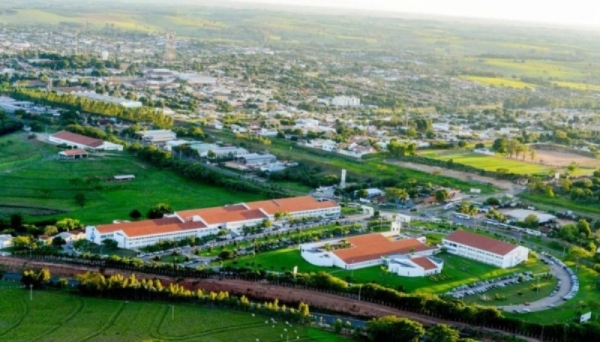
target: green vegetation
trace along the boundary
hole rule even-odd
[[[591,84],[579,83],[572,82],[554,81],[552,83],[560,87],[563,87],[577,90],[594,91],[600,91],[600,85]]]
[[[517,317],[521,318],[527,321],[538,322],[545,324],[572,322],[574,319],[578,321],[580,314],[593,311],[592,320],[598,321],[595,314],[600,308],[600,291],[598,285],[598,281],[599,273],[587,267],[580,265],[577,274],[580,284],[580,289],[574,298],[552,310],[552,315],[545,311],[535,313],[519,314],[506,314],[506,316]],[[571,267],[575,267],[574,263],[567,263]]]
[[[422,156],[434,159],[446,161],[451,160],[455,163],[462,164],[490,171],[496,171],[499,169],[506,169],[508,173],[527,174],[548,174],[551,168],[539,164],[528,162],[527,159],[525,161],[512,158],[504,157],[498,155],[492,156],[470,152],[471,151],[452,150],[450,151],[429,151],[421,153]]]
[[[298,249],[283,249],[270,252],[260,253],[254,256],[240,257],[235,265],[232,260],[225,265],[244,267],[248,264],[252,268],[287,272],[298,266],[298,273],[304,273],[325,271],[338,278],[354,283],[365,283],[374,282],[380,285],[396,289],[400,288],[407,292],[416,292],[442,294],[455,287],[477,281],[494,278],[518,272],[530,271],[535,274],[548,272],[548,267],[535,258],[531,258],[526,262],[510,269],[502,269],[446,253],[439,254],[438,257],[444,260],[444,267],[441,274],[428,277],[420,277],[414,278],[402,277],[388,273],[379,266],[365,268],[353,271],[346,271],[339,268],[325,268],[312,265],[303,259]]]
[[[535,84],[531,84],[516,80],[505,78],[488,77],[472,76],[467,76],[463,78],[479,83],[487,85],[502,87],[507,87],[519,89],[526,88],[535,88],[536,86]]]
[[[493,289],[480,295],[478,294],[465,297],[462,299],[465,303],[474,304],[496,306],[502,306],[520,304],[536,301],[547,297],[554,289],[557,283],[557,279],[552,279],[550,280],[540,280],[540,283],[536,280],[508,286],[504,288]]]
[[[222,205],[230,203],[263,199],[259,194],[238,193],[189,181],[171,171],[158,168],[139,161],[136,157],[123,153],[112,152],[103,157],[92,157],[88,160],[60,161],[54,159],[60,149],[34,139],[28,140],[24,132],[0,137],[0,165],[2,196],[0,200],[0,214],[7,215],[18,212],[28,215],[54,214],[48,217],[75,217],[87,224],[108,223],[115,219],[129,219],[129,212],[135,208],[144,213],[159,202],[168,202],[175,210]],[[136,176],[136,180],[129,182],[106,182],[113,176],[120,174],[132,174]],[[74,200],[77,193],[85,194],[85,205],[81,206]]]
[[[172,305],[168,303],[133,301],[128,302],[68,295],[64,293],[48,291],[33,291],[33,301],[29,301],[29,292],[21,289],[9,289],[3,288],[0,292],[0,319],[3,323],[0,327],[0,339],[8,341],[34,340],[39,341],[74,340],[109,341],[175,340],[196,341],[238,341],[240,336],[246,336],[252,340],[269,341],[281,341],[280,334],[284,332],[285,325],[278,322],[274,329],[271,324],[265,325],[266,317],[259,314],[253,316],[249,313],[207,307],[178,304]],[[290,335],[290,340],[300,336],[302,341],[345,341],[334,334],[295,324],[293,328],[299,335]],[[15,285],[3,282],[0,287]]]

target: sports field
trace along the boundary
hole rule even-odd
[[[508,172],[520,174],[547,174],[552,169],[551,167],[534,163],[528,162],[528,157],[523,160],[499,156],[491,156],[475,153],[468,151],[446,150],[439,151],[427,151],[420,154],[420,155],[428,158],[446,161],[452,159],[454,163],[462,164],[490,171],[497,171],[497,169],[502,168],[508,169]]]
[[[127,302],[85,297],[57,292],[33,291],[33,300],[29,301],[29,291],[21,289],[6,289],[7,283],[0,282],[0,341],[164,341],[168,340],[187,341],[207,341],[211,342],[226,341],[270,342],[279,341],[344,341],[344,339],[330,333],[299,325],[287,326],[283,322],[264,324],[269,317],[256,314],[253,318],[251,313],[198,306],[177,304],[173,308],[169,303],[134,301]]]
[[[56,147],[34,139],[29,140],[23,132],[0,138],[0,215],[8,215],[17,212],[27,215],[38,215],[43,214],[47,217],[71,217],[76,218],[87,224],[104,223],[111,222],[115,219],[129,219],[129,212],[136,208],[144,214],[153,206],[161,202],[169,204],[176,210],[222,205],[230,203],[262,199],[259,195],[244,193],[235,193],[219,188],[191,182],[168,170],[162,170],[140,162],[138,158],[127,153],[113,153],[109,156],[95,157],[85,160],[58,161],[55,157],[60,150]],[[117,183],[105,181],[118,174],[132,174],[137,177],[134,181]],[[85,194],[85,202],[83,208],[74,200],[77,193]]]
[[[283,249],[241,258],[239,258],[236,265],[231,261],[225,264],[233,266],[246,267],[247,262],[252,267],[278,271],[291,271],[296,265],[300,273],[318,272],[324,271],[349,282],[364,283],[375,282],[384,286],[396,289],[402,286],[406,292],[417,292],[443,294],[453,288],[464,284],[497,277],[518,272],[530,271],[535,274],[548,272],[548,267],[534,258],[516,267],[505,269],[501,269],[496,267],[449,254],[443,253],[438,255],[444,262],[444,267],[441,274],[430,277],[415,278],[403,277],[383,272],[380,266],[370,267],[353,271],[346,271],[339,268],[331,268],[314,266],[303,259],[298,249]]]

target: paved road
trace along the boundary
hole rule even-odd
[[[553,297],[547,297],[531,303],[527,306],[523,305],[510,305],[501,307],[504,311],[515,312],[522,312],[522,310],[527,309],[533,312],[546,310],[562,305],[567,302],[561,299],[570,292],[573,285],[570,277],[567,271],[557,264],[551,265],[550,266],[552,274],[559,280],[562,282],[559,290]]]

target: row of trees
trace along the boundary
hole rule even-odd
[[[228,176],[208,168],[202,164],[176,159],[170,152],[164,151],[154,146],[143,147],[139,145],[135,144],[128,148],[133,152],[137,153],[140,158],[156,166],[164,168],[171,168],[188,179],[225,188],[232,191],[237,191],[261,194],[273,198],[288,197],[288,193],[281,188],[273,185],[266,186],[249,182],[239,177]]]
[[[60,95],[54,92],[48,92],[36,89],[18,88],[13,88],[10,92],[10,96],[16,99],[36,102],[45,105],[59,106],[69,110],[84,112],[98,115],[116,117],[133,122],[148,122],[160,128],[167,128],[172,126],[174,122],[172,117],[163,114],[153,108],[143,107],[128,109],[117,104],[94,100],[69,94],[64,94]]]
[[[399,342],[420,342],[425,335],[427,342],[470,342],[475,340],[467,338],[461,340],[459,331],[444,324],[437,324],[425,330],[422,324],[411,320],[407,318],[402,318],[395,316],[383,316],[369,321],[366,326],[366,330],[369,340],[374,341]]]

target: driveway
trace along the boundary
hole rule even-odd
[[[549,265],[552,273],[561,283],[560,289],[553,297],[547,297],[531,303],[527,306],[523,305],[513,305],[498,307],[504,311],[513,312],[516,310],[520,312],[525,309],[529,309],[531,312],[547,310],[565,303],[567,302],[562,299],[570,292],[573,285],[569,273],[558,264]],[[550,259],[546,258],[544,259],[548,260]]]

